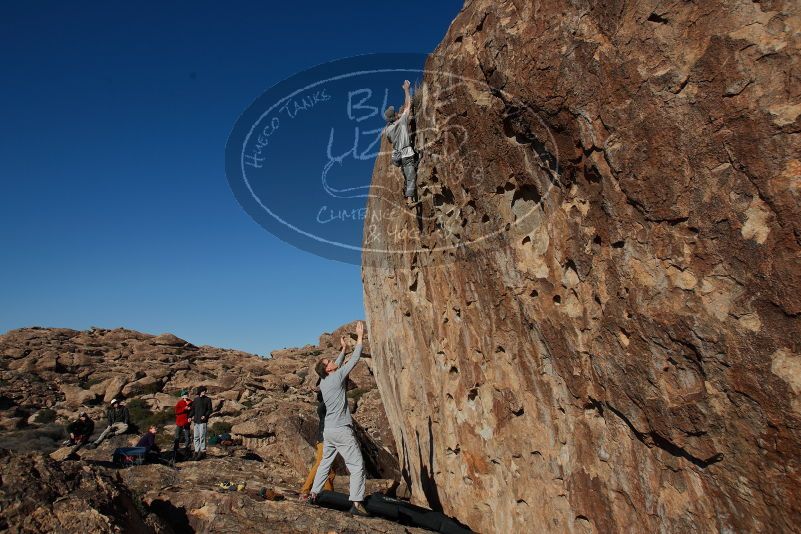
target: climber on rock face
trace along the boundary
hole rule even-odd
[[[406,198],[407,206],[411,208],[418,204],[415,200],[417,169],[416,155],[411,142],[409,122],[412,104],[409,80],[405,80],[403,84],[405,95],[405,102],[398,114],[392,105],[385,110],[385,117],[388,123],[385,129],[385,134],[393,146],[392,160],[395,165],[401,167],[405,178],[404,194]]]
[[[308,502],[314,503],[328,476],[337,453],[342,455],[350,475],[350,500],[353,504],[349,512],[353,515],[365,516],[369,515],[363,505],[365,486],[365,477],[364,464],[359,444],[354,432],[351,416],[346,397],[347,377],[361,357],[364,326],[360,320],[356,325],[357,343],[348,361],[343,366],[344,349],[335,361],[325,358],[320,359],[315,366],[315,370],[321,379],[320,388],[326,409],[323,434],[324,442],[321,462],[317,470]]]

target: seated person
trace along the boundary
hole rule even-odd
[[[151,453],[157,453],[161,452],[159,447],[156,443],[156,438],[157,430],[156,426],[151,425],[148,430],[139,440],[136,445],[136,447],[144,447],[146,450],[145,454],[149,457]]]
[[[94,423],[86,412],[82,411],[79,415],[78,419],[70,423],[67,427],[67,431],[69,434],[69,439],[66,445],[81,445],[87,443],[94,431]]]
[[[123,434],[128,431],[129,423],[129,412],[124,402],[115,398],[111,402],[110,408],[107,411],[108,425],[104,431],[100,435],[89,447],[94,448],[98,447],[107,437]]]

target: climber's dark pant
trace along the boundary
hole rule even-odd
[[[405,186],[404,191],[406,197],[413,198],[415,194],[416,186],[416,159],[414,155],[410,157],[403,157],[401,160],[403,173],[405,177]]]
[[[174,449],[178,449],[183,438],[185,446],[188,450],[192,441],[190,437],[190,425],[188,424],[182,427],[180,426],[176,426],[176,430],[174,442]]]

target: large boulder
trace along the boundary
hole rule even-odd
[[[176,405],[179,400],[177,396],[164,393],[154,393],[156,394],[144,396],[149,402],[153,410],[157,410],[159,411],[172,408]]]
[[[73,384],[61,383],[63,384],[59,384],[59,388],[64,395],[66,405],[71,408],[75,408],[84,405],[92,403],[96,400],[98,395],[91,390],[85,389]]]
[[[482,532],[789,532],[801,522],[801,419],[798,372],[801,355],[801,107],[799,103],[801,4],[791,0],[675,2],[474,0],[467,3],[429,60],[415,102],[420,208],[406,217],[386,217],[403,201],[386,141],[376,163],[368,206],[369,248],[397,253],[363,253],[363,278],[375,375],[415,500],[442,508]]]
[[[33,369],[39,372],[48,372],[46,371],[55,372],[59,367],[59,361],[58,354],[51,351],[47,351],[39,356]]]
[[[268,422],[268,418],[266,417],[252,417],[245,421],[234,425],[231,429],[231,433],[236,436],[251,438],[255,437],[256,438],[274,436],[275,432],[273,426]]]
[[[103,402],[108,403],[112,400],[120,396],[124,387],[125,387],[129,380],[127,376],[116,376],[107,380],[103,385],[104,396],[103,397]]]
[[[161,379],[151,375],[147,375],[133,382],[126,384],[121,390],[121,394],[125,397],[144,394],[153,394],[161,391],[163,387],[163,383]]]
[[[155,345],[163,346],[176,347],[183,347],[189,345],[188,342],[172,334],[167,333],[156,336],[148,341]]]

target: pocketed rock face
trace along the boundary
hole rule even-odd
[[[386,140],[375,169],[365,228],[363,274],[375,375],[413,495],[483,532],[795,532],[801,519],[800,434],[801,414],[801,245],[801,120],[800,20],[798,2],[541,2],[476,0],[468,2],[429,61],[415,109],[421,207],[411,216],[401,205],[401,172],[390,164]]]

